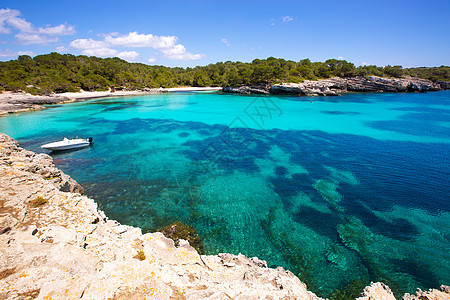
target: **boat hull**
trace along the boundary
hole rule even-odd
[[[83,148],[88,147],[91,145],[90,141],[85,139],[75,139],[71,140],[65,139],[63,141],[55,142],[46,144],[41,146],[41,148],[54,151],[58,151],[71,150]]]
[[[73,145],[55,146],[44,146],[46,145],[41,146],[41,148],[54,151],[60,151],[67,150],[78,149],[90,146],[90,144],[88,143],[86,144]]]

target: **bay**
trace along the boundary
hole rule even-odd
[[[207,254],[226,252],[258,257],[267,261],[270,267],[281,266],[291,271],[307,284],[309,289],[321,296],[334,297],[363,288],[372,281],[384,281],[397,294],[415,291],[417,287],[427,289],[450,283],[450,203],[450,91],[429,93],[382,94],[348,94],[340,97],[248,96],[217,93],[190,93],[184,92],[145,96],[107,98],[50,107],[46,110],[0,117],[0,130],[18,140],[23,148],[43,153],[39,146],[50,141],[76,137],[94,137],[94,146],[74,152],[51,153],[57,166],[80,183],[108,217],[150,232],[178,220],[194,226],[202,237]]]

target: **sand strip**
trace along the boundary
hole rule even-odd
[[[130,96],[156,94],[168,92],[193,91],[218,91],[223,88],[218,87],[182,87],[178,88],[171,88],[165,89],[161,88],[157,89],[153,89],[146,91],[120,91],[112,92],[108,91],[100,92],[89,92],[85,91],[81,92],[71,92],[58,94],[54,94],[47,96],[36,96],[26,93],[4,92],[0,93],[0,115],[11,113],[15,113],[27,111],[45,109],[43,105],[54,104],[60,104],[86,100],[90,99],[108,97]]]

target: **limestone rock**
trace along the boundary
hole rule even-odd
[[[392,292],[389,287],[384,284],[380,282],[373,283],[372,281],[371,285],[366,287],[363,292],[361,297],[360,297],[355,300],[396,300]]]
[[[67,192],[83,193],[84,189],[73,179],[55,167],[53,160],[49,155],[41,153],[42,154],[37,154],[19,147],[17,142],[4,134],[0,133],[0,143],[2,146],[0,149],[0,164],[4,164],[16,167],[19,170],[27,171],[41,176],[45,179],[49,181],[60,190]]]
[[[440,85],[441,89],[447,90],[445,89],[450,89],[450,82],[448,81],[437,81],[436,83]]]
[[[411,77],[399,78],[387,78],[375,76],[366,77],[357,77],[345,78],[337,77],[312,81],[307,80],[302,83],[290,83],[278,84],[263,88],[255,86],[225,87],[222,92],[249,94],[258,94],[262,93],[310,96],[337,96],[343,93],[350,92],[417,92],[434,91],[450,88],[450,82],[440,82],[434,83],[429,80]]]
[[[225,87],[221,90],[224,92],[229,93],[250,94],[269,94],[269,86],[263,84],[261,85],[242,86],[238,87]]]
[[[407,293],[403,296],[403,300],[423,300],[427,299],[432,300],[436,299],[449,300],[450,298],[450,286],[441,285],[440,290],[435,289],[431,289],[427,291],[423,291],[419,288],[415,295],[411,295]]]
[[[189,244],[193,246],[200,254],[204,254],[204,248],[203,243],[200,237],[194,227],[186,225],[179,221],[177,221],[158,230],[158,231],[163,233],[167,237],[173,240],[178,247],[178,245],[180,240],[185,240],[189,242]]]

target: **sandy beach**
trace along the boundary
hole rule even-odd
[[[166,89],[162,88],[145,91],[120,91],[112,92],[108,91],[98,92],[88,92],[88,91],[54,94],[47,96],[35,96],[27,93],[15,92],[5,92],[0,93],[0,115],[11,113],[15,113],[34,110],[39,110],[45,107],[42,105],[55,104],[60,104],[86,100],[90,99],[107,97],[130,96],[154,94],[169,92],[192,91],[218,91],[223,88],[217,87],[180,87],[178,88],[170,88]]]

